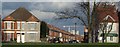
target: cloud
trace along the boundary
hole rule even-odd
[[[36,2],[32,3],[29,7],[35,9],[47,11],[45,10],[50,11],[60,10],[66,8],[70,8],[74,7],[74,2],[69,3],[67,2],[41,2],[37,3]]]
[[[1,17],[4,17],[8,15],[13,12],[13,11],[19,7],[24,6],[26,6],[24,7],[28,10],[35,16],[41,20],[53,25],[65,30],[67,30],[67,28],[63,28],[62,26],[67,25],[73,25],[75,24],[71,21],[73,20],[55,20],[56,16],[57,17],[55,13],[53,12],[48,12],[51,11],[61,10],[65,8],[70,8],[74,7],[74,3],[76,2],[67,3],[69,2],[63,2],[65,3],[61,2],[56,2],[58,3],[54,2],[30,2],[24,3],[26,2],[22,3],[24,2],[14,2],[16,3],[12,2],[8,2],[10,3],[3,3],[3,12],[2,10],[3,14],[2,12],[3,16]],[[83,31],[83,29],[82,28],[78,29],[80,28],[77,29]]]
[[[74,3],[76,2],[69,3],[61,2],[55,3],[57,2],[52,2],[52,6],[56,7],[60,9],[60,8],[64,9],[62,8],[70,8],[74,7]]]
[[[56,14],[52,12],[44,12],[37,10],[34,10],[30,11],[30,12],[37,17],[42,20],[47,19],[52,19],[56,17]]]
[[[88,1],[88,0],[8,0],[2,0],[2,2],[88,2]],[[116,2],[120,1],[120,0],[97,0],[98,2],[102,1],[103,2]],[[92,2],[94,2],[94,0],[89,0]]]

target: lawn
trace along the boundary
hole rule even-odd
[[[1,47],[120,47],[120,44],[118,43],[103,43],[105,44],[101,43],[88,43],[90,44],[84,43],[78,43],[74,44],[66,43],[62,44],[58,43],[4,43],[2,44],[3,46]]]

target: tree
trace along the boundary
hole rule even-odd
[[[102,35],[101,33],[102,39],[102,43],[104,43],[104,39],[106,43],[107,41],[107,37],[110,32],[111,32],[114,21],[110,23],[112,24],[110,25],[108,25],[109,21],[108,23],[108,19],[104,20],[100,25],[100,29],[99,27],[100,31],[102,31]]]
[[[40,33],[40,38],[46,38],[47,36],[45,35],[49,35],[49,29],[46,22],[42,21],[41,22],[40,30],[41,28]]]
[[[120,12],[118,12],[118,15],[120,21],[120,13]],[[119,36],[119,44],[120,42],[120,35]],[[120,22],[119,23],[119,28],[120,26]],[[119,29],[119,34],[120,34],[120,30]]]
[[[97,15],[95,7],[96,9],[98,5],[99,7],[99,3],[94,2],[93,4],[94,4],[92,8],[90,8],[91,4],[90,6],[90,2],[81,2],[79,3],[74,4],[77,6],[73,9],[68,9],[68,8],[61,12],[56,12],[56,14],[60,16],[59,17],[58,19],[63,19],[74,18],[78,18],[82,23],[81,24],[87,27],[88,31],[88,35],[89,43],[94,42],[92,40],[93,38],[91,34],[92,34],[92,32],[96,30],[93,30],[95,25],[95,22],[96,18],[94,17],[98,17],[95,15]],[[83,13],[83,16],[80,16],[80,12]],[[95,38],[94,40],[96,40]]]
[[[87,35],[88,33],[88,38],[86,39],[90,39],[88,41],[88,43],[92,43],[97,42],[98,32],[98,30],[100,22],[97,20],[99,20],[98,17],[98,12],[97,8],[102,5],[101,4],[104,6],[102,7],[106,7],[108,3],[109,2],[97,2],[93,1],[95,2],[81,2],[75,4],[76,7],[72,8],[73,9],[67,8],[63,11],[59,12],[56,12],[56,14],[60,17],[57,19],[67,19],[78,18],[81,22],[82,25],[86,26],[87,30],[88,28],[88,32]],[[90,4],[92,3],[92,5]],[[105,9],[104,11],[106,11]],[[84,38],[86,38],[85,36]]]
[[[101,17],[101,15],[100,14],[102,14],[103,16],[106,16],[101,18],[101,19],[100,18],[98,18],[99,20],[98,20],[99,21],[99,32],[102,32],[101,36],[102,36],[102,41],[104,43],[104,40],[105,40],[105,42],[107,42],[107,37],[109,33],[111,32],[112,29],[113,23],[117,22],[113,19],[113,17],[110,16],[115,15],[114,17],[116,17],[117,15],[115,15],[115,13],[117,13],[116,11],[117,11],[115,5],[112,5],[108,3],[103,3],[102,6],[99,9],[101,8],[102,10],[98,10],[98,11],[101,11],[99,12],[100,14],[99,14],[99,17]],[[100,12],[102,12],[102,13],[100,13]],[[109,12],[111,12],[109,13]],[[110,20],[110,19],[112,19]],[[114,13],[114,14],[113,14]]]

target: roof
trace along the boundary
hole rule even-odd
[[[112,21],[117,22],[119,21],[118,18],[117,10],[116,10],[115,6],[109,5],[105,7],[101,6],[100,6],[97,8],[98,18],[99,21],[102,22],[107,18],[108,23],[109,22],[114,22]]]
[[[51,28],[49,29],[55,30],[62,33],[66,34],[71,35],[71,33],[61,29],[52,25],[48,24],[47,23],[48,28]]]
[[[41,21],[33,15],[26,9],[23,7],[21,7],[17,9],[12,13],[4,18],[2,19],[5,20],[11,20],[14,21],[12,20],[19,21]]]

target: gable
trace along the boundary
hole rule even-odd
[[[27,18],[27,21],[39,21],[35,16],[31,16],[28,20]]]
[[[114,21],[115,21],[115,19],[109,15],[108,15],[102,20]]]

